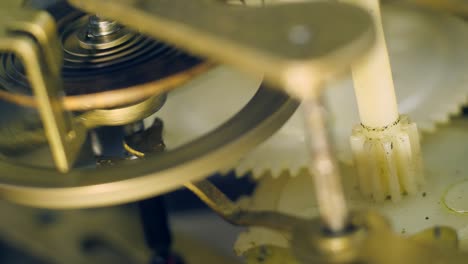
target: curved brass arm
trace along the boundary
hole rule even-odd
[[[280,231],[287,232],[291,235],[290,247],[296,259],[302,264],[317,263],[337,263],[400,264],[422,264],[441,263],[460,264],[465,263],[468,258],[468,254],[457,249],[457,239],[456,232],[447,227],[437,227],[424,231],[409,238],[404,238],[394,233],[385,218],[374,212],[362,212],[352,214],[350,218],[350,227],[342,233],[334,234],[324,231],[318,219],[311,220],[303,219],[276,212],[258,212],[243,210],[236,205],[209,181],[205,180],[195,183],[186,183],[185,186],[222,217],[234,225],[249,226],[258,226],[265,227]]]

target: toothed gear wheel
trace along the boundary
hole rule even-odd
[[[436,12],[403,5],[384,5],[382,9],[382,16],[398,100],[400,113],[407,115],[418,125],[421,132],[434,132],[437,124],[449,122],[451,116],[459,113],[467,100],[468,90],[467,82],[468,62],[468,24],[459,18]],[[291,119],[272,137],[245,157],[235,170],[240,175],[244,175],[250,171],[257,178],[268,172],[275,178],[285,172],[293,176],[298,174],[308,163],[308,156],[305,144],[302,111],[297,111]],[[353,89],[352,78],[347,79],[330,85],[325,91],[330,115],[332,137],[337,151],[338,158],[345,163],[350,163],[352,158],[349,143],[349,139],[354,125],[359,124],[359,117]]]
[[[362,208],[377,210],[388,217],[395,231],[400,233],[404,236],[411,235],[428,228],[443,225],[456,229],[460,240],[460,247],[464,250],[468,250],[468,226],[467,218],[468,206],[466,202],[468,197],[468,182],[467,178],[468,164],[466,160],[468,149],[468,117],[454,119],[451,124],[442,126],[437,133],[427,136],[423,150],[423,157],[426,162],[426,184],[417,194],[409,196],[397,204],[390,200],[378,203],[363,197],[356,187],[354,174],[356,170],[342,163],[342,170],[345,190],[349,207],[358,210]],[[258,187],[252,197],[242,199],[242,208],[252,210],[276,211],[310,219],[318,216],[318,210],[313,191],[313,180],[310,174],[303,172],[295,177],[291,177],[287,174],[274,178],[269,174],[259,180]],[[285,248],[289,246],[288,237],[281,233],[264,228],[252,227],[240,235],[235,246],[236,254],[243,255],[253,248],[265,245],[274,246]]]

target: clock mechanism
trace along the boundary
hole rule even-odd
[[[4,216],[0,222],[1,263],[142,263],[165,264],[216,263],[278,264],[333,263],[465,263],[468,258],[467,182],[468,120],[463,110],[467,99],[468,41],[467,4],[460,0],[344,0],[340,1],[318,0],[303,1],[273,0],[140,0],[66,0],[11,0],[0,2],[0,112],[0,208]]]

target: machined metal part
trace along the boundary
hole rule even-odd
[[[166,95],[156,95],[139,103],[129,106],[111,109],[100,109],[88,111],[80,115],[75,116],[72,120],[75,125],[75,130],[84,134],[89,130],[102,126],[117,126],[130,124],[134,122],[142,120],[152,115],[162,107],[166,99]],[[47,143],[47,139],[42,127],[38,126],[37,121],[30,117],[23,118],[19,115],[19,119],[5,120],[2,129],[0,129],[0,152],[8,156],[14,153],[18,153],[23,152],[37,148]],[[23,114],[31,114],[30,111],[10,107],[6,106],[7,109],[18,111]]]
[[[138,158],[142,158],[145,157],[146,153],[150,153],[152,155],[161,153],[165,150],[166,146],[163,139],[164,124],[163,121],[156,117],[150,127],[144,130],[137,131],[134,133],[125,137],[124,142],[124,148],[131,154]]]
[[[357,212],[350,214],[348,227],[339,233],[335,233],[323,228],[320,219],[309,220],[271,211],[256,211],[242,210],[230,200],[216,187],[207,180],[196,183],[185,184],[189,189],[211,208],[228,221],[236,225],[265,227],[288,233],[291,252],[298,263],[367,263],[371,264],[410,263],[465,263],[468,253],[459,251],[457,247],[458,238],[453,230],[447,227],[437,227],[422,232],[410,238],[403,238],[393,232],[387,220],[375,212]]]
[[[131,124],[131,123],[142,120],[152,115],[162,107],[166,99],[166,95],[156,95],[146,100],[136,104],[125,107],[113,109],[99,109],[86,112],[83,114],[78,116],[76,122],[81,124],[88,129],[95,128],[101,126],[115,126]]]
[[[117,29],[112,33],[95,36],[87,31],[98,31],[93,28],[99,25],[94,16],[87,15],[71,7],[65,2],[60,2],[46,9],[56,20],[61,46],[56,46],[58,53],[63,48],[63,61],[59,64],[62,68],[61,72],[64,83],[64,88],[66,95],[80,95],[113,90],[149,83],[188,70],[201,63],[201,59],[185,54],[176,48],[156,40],[149,38],[134,30],[113,24]],[[0,82],[5,90],[16,93],[29,94],[30,88],[22,66],[16,57],[5,53],[1,58],[2,64],[0,68]]]
[[[417,195],[409,196],[400,204],[396,204],[391,201],[376,203],[365,199],[356,187],[355,176],[355,170],[350,166],[340,164],[349,208],[369,208],[387,216],[392,225],[394,231],[401,236],[419,240],[419,231],[427,229],[433,229],[433,233],[426,231],[424,240],[438,235],[437,244],[468,251],[468,208],[466,203],[467,189],[466,173],[468,169],[466,161],[468,120],[464,118],[453,119],[451,124],[443,127],[436,133],[425,136],[425,144],[423,150],[423,157],[427,164],[425,174],[427,183]],[[293,177],[287,174],[278,177],[266,176],[261,179],[254,195],[249,201],[241,201],[245,208],[251,210],[270,210],[305,218],[313,218],[318,217],[318,210],[316,201],[304,198],[311,194],[310,187],[313,183],[311,175],[305,172]],[[288,241],[278,232],[256,228],[250,228],[248,232],[242,233],[236,245],[236,251],[242,254],[253,247],[249,245],[271,245],[284,248],[288,247]],[[449,231],[439,225],[450,226]],[[458,246],[454,236],[458,235]],[[447,260],[441,263],[451,263]]]
[[[365,213],[355,213],[351,218],[351,223],[355,227],[340,235],[334,235],[324,234],[318,223],[300,227],[295,230],[291,244],[291,248],[300,263],[368,263],[373,264],[408,263],[465,263],[468,254],[460,251],[453,245],[457,242],[457,238],[449,235],[454,233],[450,229],[439,227],[424,232],[439,234],[444,233],[444,236],[426,236],[425,239],[411,238],[403,238],[392,232],[390,226],[384,217],[372,212]],[[448,246],[441,246],[441,240],[448,235],[450,237]]]
[[[371,46],[374,37],[371,17],[363,10],[352,5],[334,2],[319,2],[297,3],[280,6],[276,5],[259,8],[250,8],[239,6],[231,6],[209,1],[176,0],[172,1],[151,1],[105,0],[101,1],[85,0],[69,0],[73,5],[90,13],[97,13],[154,37],[171,43],[194,54],[235,66],[254,74],[264,74],[265,81],[274,87],[285,90],[290,94],[301,98],[317,95],[321,83],[335,77],[337,73],[347,70],[351,62],[360,56]]]
[[[321,101],[322,100],[312,99],[303,102],[302,106],[304,114],[306,136],[308,149],[311,157],[311,162],[309,168],[313,176],[315,193],[319,206],[320,215],[326,228],[333,232],[342,232],[348,226],[348,211],[343,189],[341,177],[337,162],[334,158],[333,152],[328,133],[328,126],[326,118],[326,109]]]
[[[246,264],[276,264],[281,263],[296,264],[300,263],[294,255],[291,248],[286,248],[270,245],[263,245],[250,249],[242,255],[246,258]],[[341,238],[329,238],[325,241],[316,240],[315,246],[320,248],[332,254],[327,261],[335,263],[339,261],[333,262],[332,258],[344,260],[353,256],[355,252],[353,252],[353,243],[359,244],[365,236],[365,232],[362,230],[345,235]],[[438,226],[423,231],[408,238],[422,244],[444,248],[452,250],[457,248],[457,234],[453,229]],[[333,256],[332,246],[340,247],[340,253]],[[322,261],[325,254],[319,253],[322,257]],[[342,253],[347,249],[348,249],[348,253]],[[323,263],[328,263],[325,259]],[[372,262],[364,262],[368,264]],[[309,253],[311,250],[309,247]]]
[[[27,69],[26,63],[21,61],[21,57],[11,53],[4,53],[1,58],[2,62],[0,81],[2,88],[13,93],[30,93],[35,83],[25,73],[25,67],[29,74],[38,74],[48,78],[47,88],[54,90],[55,98],[53,104],[57,113],[62,112],[67,121],[57,118],[47,122],[45,128],[38,126],[35,130],[15,131],[15,128],[26,127],[20,124],[9,130],[16,132],[10,137],[4,134],[2,148],[7,149],[17,149],[16,144],[26,147],[33,147],[46,142],[46,135],[49,139],[50,145],[57,166],[61,172],[71,169],[73,157],[69,157],[70,160],[57,160],[57,152],[64,157],[77,155],[89,129],[105,125],[123,125],[143,119],[154,113],[163,105],[166,95],[159,93],[143,101],[136,99],[123,107],[111,109],[97,109],[86,112],[72,119],[65,111],[62,104],[61,88],[54,88],[61,83],[60,72],[64,80],[63,86],[67,94],[88,94],[92,92],[136,85],[140,82],[153,81],[175,73],[187,72],[187,80],[197,75],[189,73],[192,68],[197,71],[200,59],[181,53],[176,49],[165,44],[157,42],[125,28],[118,28],[114,33],[121,36],[115,39],[111,31],[107,35],[103,33],[93,43],[98,46],[90,46],[80,47],[80,35],[83,30],[89,30],[89,25],[93,19],[61,2],[51,7],[49,11],[57,21],[62,45],[58,43],[55,34],[55,24],[45,12],[25,10],[18,8],[14,11],[20,14],[40,14],[39,18],[29,24],[23,23],[20,17],[16,23],[9,21],[13,30],[28,30],[28,25],[40,38],[39,44],[48,47],[43,49],[45,59],[48,59],[49,67],[45,69]],[[35,24],[43,23],[48,31],[41,32],[34,28]],[[58,68],[62,64],[61,47],[64,47],[64,69]],[[50,126],[59,128],[55,134],[50,134]],[[128,74],[125,69],[131,68],[136,74]],[[106,98],[117,98],[120,96],[112,94]],[[35,98],[22,95],[34,102]],[[39,106],[43,108],[44,101],[39,101]],[[87,100],[85,105],[92,105]],[[50,67],[51,74],[47,75]],[[165,70],[158,70],[161,66]],[[102,48],[99,43],[106,46]]]
[[[101,12],[104,16],[109,17],[152,36],[171,42],[193,53],[237,66],[258,74],[264,74],[265,81],[276,86],[301,99],[316,97],[319,93],[318,89],[324,81],[345,70],[352,61],[369,47],[373,38],[372,22],[364,11],[351,5],[326,2],[307,3],[251,9],[247,8],[229,7],[213,3],[209,4],[202,1],[165,1],[153,2],[101,1],[96,5],[96,1],[70,1],[78,7],[90,12]],[[346,210],[343,200],[340,205],[329,210],[340,209],[335,216],[341,216],[333,219],[328,215],[323,217],[334,231],[342,229],[345,224]],[[256,32],[246,29],[257,21],[263,21],[256,25]],[[276,28],[273,34],[261,25]],[[353,24],[344,23],[348,18]],[[282,21],[277,17],[288,18]],[[212,24],[211,19],[219,22]],[[208,11],[210,16],[205,15]]]
[[[307,220],[272,211],[250,211],[242,209],[228,198],[225,194],[214,185],[207,180],[197,182],[187,183],[184,185],[214,211],[227,221],[235,225],[246,226],[259,226],[287,232],[292,232],[296,226],[300,226],[307,222]]]
[[[135,161],[125,161],[115,166],[95,169],[91,168],[77,168],[64,175],[52,169],[41,169],[20,166],[5,158],[0,161],[0,190],[3,198],[20,203],[33,206],[53,208],[65,208],[94,207],[134,201],[177,189],[186,182],[199,180],[215,172],[231,166],[250,149],[272,134],[287,120],[297,107],[298,103],[281,93],[262,86],[255,95],[243,109],[220,127],[202,137],[180,147],[155,156],[149,156],[144,159]]]
[[[299,4],[292,7],[259,9],[255,10],[201,2],[194,3],[190,1],[158,2],[156,6],[146,1],[147,6],[125,6],[124,2],[100,1],[98,6],[103,12],[96,12],[103,16],[112,19],[119,15],[118,22],[128,26],[128,22],[144,33],[166,41],[175,40],[164,35],[155,34],[154,29],[160,27],[157,15],[173,15],[182,20],[175,24],[166,25],[161,31],[175,37],[186,31],[180,27],[183,23],[194,22],[193,26],[200,26],[197,31],[191,31],[175,43],[196,53],[240,66],[247,66],[246,70],[256,69],[253,73],[261,73],[265,70],[270,77],[276,73],[281,74],[294,69],[300,71],[302,77],[324,78],[338,72],[336,67],[344,69],[371,44],[373,33],[370,20],[365,12],[350,5],[333,3]],[[296,102],[277,92],[268,91],[262,88],[244,109],[218,129],[189,144],[157,156],[138,161],[129,161],[112,167],[100,168],[96,170],[78,168],[58,179],[56,172],[49,170],[40,170],[41,178],[31,177],[38,173],[37,169],[20,167],[4,160],[0,166],[0,171],[9,172],[0,174],[5,198],[31,205],[56,208],[67,207],[99,206],[136,200],[175,189],[185,182],[200,179],[217,170],[224,169],[243,154],[277,129],[292,113],[297,106]],[[263,23],[257,24],[258,32],[244,31],[238,31],[243,26],[233,23],[245,21],[255,22],[265,18],[272,22],[277,21],[276,14],[292,20],[289,24],[278,27],[280,31],[273,34],[265,30],[259,42],[255,40],[262,27]],[[317,33],[304,44],[295,43],[303,33],[307,34],[309,29]],[[183,13],[173,12],[183,4],[184,8],[178,10],[197,10],[201,12],[192,12],[186,17],[194,20],[186,21]],[[216,14],[222,23],[212,23],[203,16],[207,11],[211,14]],[[294,24],[299,23],[299,28],[293,28],[293,41],[287,39]],[[120,18],[118,10],[125,11],[125,15]],[[309,74],[320,69],[320,75]],[[156,12],[151,16],[146,15],[146,11]],[[327,22],[330,17],[334,17],[332,23]],[[141,22],[137,27],[132,21]],[[315,89],[312,84],[307,89]],[[343,26],[340,30],[335,26]],[[210,161],[216,159],[216,164]],[[216,39],[213,34],[219,35]]]

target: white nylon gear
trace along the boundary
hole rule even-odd
[[[434,132],[437,124],[449,122],[451,116],[459,113],[463,105],[467,101],[468,89],[468,48],[468,24],[459,18],[450,15],[408,6],[394,4],[382,6],[382,19],[387,42],[399,106],[400,113],[409,116],[411,121],[416,123],[422,132]],[[299,173],[308,163],[308,155],[305,145],[305,138],[303,130],[301,111],[297,111],[291,119],[272,137],[255,149],[240,162],[236,169],[237,175],[244,175],[248,172],[252,172],[253,176],[257,178],[268,172],[275,178],[285,172],[293,176]],[[351,162],[351,155],[349,140],[353,126],[359,123],[359,117],[351,77],[344,80],[330,85],[325,91],[329,109],[332,138],[335,145],[338,158],[342,161],[347,163]]]
[[[400,233],[404,236],[414,234],[425,229],[437,226],[447,226],[455,229],[459,235],[461,249],[468,250],[468,206],[466,202],[468,198],[468,182],[467,178],[468,166],[467,160],[468,146],[468,117],[454,119],[452,124],[441,126],[437,133],[427,136],[423,150],[423,156],[426,163],[426,183],[416,195],[410,195],[397,203],[390,200],[377,203],[361,195],[356,186],[353,169],[346,165],[342,164],[343,179],[348,205],[352,210],[375,210],[388,217],[395,232]],[[305,171],[294,177],[285,174],[276,178],[270,176],[262,177],[259,181],[258,187],[252,197],[242,199],[242,207],[249,210],[259,210],[276,211],[305,218],[318,217],[318,208],[314,197],[313,182],[312,177]],[[240,235],[235,246],[236,252],[241,255],[253,248],[265,245],[271,245],[284,248],[289,246],[288,237],[281,233],[264,228],[252,227]]]

